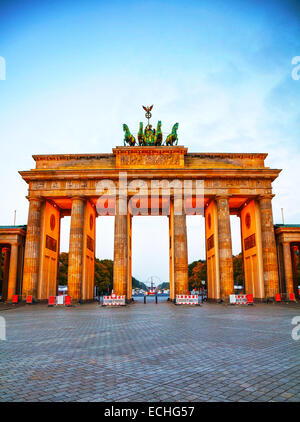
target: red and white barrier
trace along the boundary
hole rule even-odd
[[[112,296],[104,296],[103,299],[103,306],[124,306],[125,304],[125,299],[126,299],[125,295],[118,296],[114,294],[110,295]]]
[[[230,304],[245,305],[249,304],[253,304],[253,295],[251,294],[240,294],[236,295],[232,294],[229,299],[230,299]]]
[[[32,304],[33,300],[32,295],[28,295],[26,300],[26,304]]]
[[[275,294],[275,301],[279,303],[282,302],[296,302],[296,300],[295,293],[291,292],[293,293],[279,293]]]
[[[54,306],[56,303],[56,297],[54,296],[49,296],[48,302],[48,306]]]
[[[71,306],[71,296],[65,295],[60,295],[58,296],[49,296],[48,301],[48,306]]]
[[[275,294],[275,301],[277,302],[281,302],[281,294],[277,293],[279,294]]]
[[[246,295],[247,297],[248,304],[253,304],[253,295],[252,294],[248,294]]]
[[[67,295],[65,296],[64,297],[64,302],[66,307],[70,307],[72,306],[72,302],[70,301],[72,301],[71,296]]]
[[[198,305],[198,295],[176,295],[176,304],[181,305]]]
[[[13,295],[12,299],[12,303],[15,304],[19,303],[18,302],[19,296],[17,295]]]

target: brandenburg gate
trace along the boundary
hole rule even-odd
[[[191,153],[183,146],[178,145],[177,122],[164,142],[160,120],[155,131],[149,123],[151,107],[145,107],[148,123],[144,131],[142,122],[137,135],[138,140],[131,134],[127,125],[122,125],[125,133],[124,146],[113,148],[112,153],[98,154],[34,155],[35,169],[19,172],[28,186],[29,211],[22,271],[17,273],[17,263],[6,277],[9,281],[9,289],[5,299],[10,300],[13,293],[20,293],[24,301],[30,294],[35,301],[43,301],[57,294],[57,280],[60,245],[60,221],[65,216],[71,216],[69,246],[68,291],[73,301],[88,301],[94,299],[94,281],[96,224],[97,218],[113,215],[115,219],[114,240],[114,263],[113,290],[118,295],[125,295],[129,302],[132,297],[131,291],[132,267],[132,218],[141,215],[164,215],[169,221],[169,262],[170,298],[174,299],[177,294],[185,294],[188,290],[188,261],[186,215],[202,215],[205,219],[208,299],[228,301],[230,294],[234,293],[234,285],[230,215],[240,216],[244,277],[244,291],[258,301],[273,298],[278,291],[297,292],[292,280],[289,252],[285,237],[283,241],[284,264],[287,269],[278,271],[278,261],[272,213],[272,183],[282,171],[264,166],[267,154],[257,153]],[[286,273],[288,278],[285,286],[283,278]],[[8,242],[6,233],[3,242]]]
[[[19,172],[30,188],[28,193],[29,209],[25,251],[22,295],[24,299],[30,294],[37,300],[45,300],[56,293],[61,217],[71,215],[68,279],[68,291],[73,300],[93,300],[95,248],[95,226],[97,217],[103,218],[107,215],[115,215],[114,248],[114,292],[131,300],[131,267],[132,217],[136,215],[166,215],[169,220],[170,295],[172,300],[176,294],[188,293],[188,265],[186,215],[197,214],[195,187],[196,181],[202,181],[203,195],[201,206],[205,219],[208,289],[209,299],[226,300],[234,290],[230,214],[240,215],[245,277],[245,290],[259,300],[274,296],[279,288],[276,247],[272,215],[272,183],[281,171],[265,167],[266,154],[216,153],[189,153],[186,147],[176,145],[166,146],[141,146],[116,147],[111,154],[44,155],[33,156],[37,167],[29,171]],[[191,181],[189,193],[185,198],[179,195],[175,181]],[[99,201],[99,182],[110,181],[117,188],[104,190]],[[159,187],[155,195],[146,196],[145,191],[153,180],[157,180]],[[136,179],[144,181],[137,197],[137,188],[130,188]],[[170,197],[164,197],[164,184],[170,182]],[[128,180],[124,190],[120,185],[121,181],[120,174]],[[182,213],[173,212],[180,205]],[[125,205],[126,213],[119,211]]]

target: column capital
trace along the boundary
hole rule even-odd
[[[41,196],[26,196],[26,198],[30,203],[31,201],[44,202],[45,200],[45,198]]]
[[[10,242],[9,243],[11,247],[16,246],[20,246],[21,244],[20,240],[19,242],[17,241],[12,241]]]
[[[218,201],[223,199],[228,200],[230,199],[231,195],[225,194],[217,194],[219,195],[215,195],[215,200]]]
[[[269,199],[272,200],[272,198],[276,195],[272,194],[262,194],[258,196],[258,200],[260,201],[265,199]]]
[[[74,195],[76,196],[72,196],[70,197],[71,201],[75,200],[79,200],[86,201],[87,199],[86,197],[82,196]]]

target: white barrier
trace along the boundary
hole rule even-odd
[[[245,305],[249,304],[250,302],[252,305],[253,301],[253,296],[251,295],[244,294],[240,294],[236,295],[232,294],[231,296],[230,294],[230,304]]]
[[[104,296],[103,299],[103,306],[124,306],[125,304],[125,295],[123,296],[112,295],[110,296]]]
[[[64,296],[62,295],[58,295],[60,296],[56,296],[56,305],[64,305]]]
[[[198,305],[198,295],[176,295],[176,304],[183,305]]]

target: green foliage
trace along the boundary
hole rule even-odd
[[[188,268],[189,286],[189,290],[195,289],[199,289],[200,286],[202,286],[201,281],[203,280],[207,280],[207,275],[206,260],[198,260],[200,261],[195,261],[189,264]],[[233,256],[233,261],[234,281],[236,285],[244,285],[243,261],[242,252],[236,256]]]
[[[100,292],[111,292],[113,288],[113,261],[108,259],[102,260],[100,260],[96,258],[95,261],[95,285],[98,286]]]
[[[135,278],[133,276],[132,278],[132,289],[133,289],[137,288],[142,289],[146,291],[148,290],[147,286],[142,282],[141,282]]]
[[[166,282],[162,282],[164,283],[159,284],[158,288],[159,290],[168,289],[170,288],[170,283]]]
[[[189,284],[189,290],[193,290],[194,289],[199,290],[201,286],[202,287],[206,287],[201,282],[206,280],[207,273],[206,262],[207,261],[198,260],[200,261],[195,261],[190,264],[189,264],[188,268]]]
[[[96,258],[95,261],[95,285],[98,286],[100,292],[106,293],[112,291],[113,287],[113,261],[108,259],[100,260]],[[204,285],[200,282],[207,279],[207,275],[206,260],[193,261],[188,267],[189,290],[198,289]],[[68,253],[61,253],[59,257],[59,262],[58,281],[59,285],[67,285],[68,275]],[[243,261],[242,254],[233,257],[234,280],[236,285],[243,285],[244,281],[243,266]],[[146,285],[132,276],[132,289],[137,288],[145,290],[149,290]],[[165,282],[158,286],[159,289],[169,289],[169,283]]]
[[[62,252],[64,253],[60,253],[59,258],[58,278],[58,284],[62,286],[66,286],[68,281],[68,253]]]
[[[100,260],[96,258],[95,261],[95,285],[99,288],[99,292],[107,293],[112,291],[113,287],[113,261],[108,259]],[[59,285],[67,285],[68,277],[68,253],[61,253],[59,257],[59,262],[58,281]],[[132,288],[141,288],[146,290],[147,288],[145,284],[132,277]]]
[[[233,267],[234,277],[234,281],[236,285],[242,286],[244,285],[244,281],[243,262],[243,258],[242,253],[239,254],[233,257]]]

